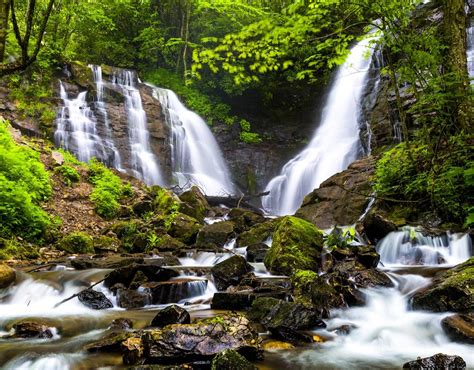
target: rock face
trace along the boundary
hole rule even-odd
[[[468,343],[470,344],[474,344],[474,312],[469,314],[458,314],[446,317],[441,322],[442,326],[448,337],[455,341]]]
[[[321,229],[326,229],[336,225],[350,225],[355,223],[363,213],[367,206],[370,198],[362,194],[371,194],[371,178],[374,173],[375,158],[367,157],[351,164],[348,169],[333,176],[321,184],[319,188],[306,196],[300,209],[296,212],[296,216],[309,221]]]
[[[175,305],[171,305],[160,311],[156,315],[151,322],[151,326],[161,328],[173,324],[190,324],[191,320],[190,314],[184,309],[179,306]]]
[[[104,309],[113,308],[113,304],[103,293],[95,291],[92,289],[88,289],[79,293],[78,298],[81,303],[88,307],[96,310],[100,310]]]
[[[461,370],[466,369],[466,363],[461,357],[457,356],[450,356],[442,354],[437,354],[427,358],[420,358],[414,361],[408,362],[403,365],[403,369],[418,370],[446,369],[453,370]]]
[[[144,348],[144,355],[146,363],[184,363],[192,361],[210,361],[218,354],[227,349],[235,350],[249,359],[256,359],[261,357],[261,340],[255,330],[250,326],[250,322],[243,316],[234,314],[201,320],[193,324],[179,325],[170,325],[160,330],[145,331],[142,337]]]
[[[245,275],[253,270],[252,266],[248,264],[244,257],[237,255],[235,255],[220,263],[212,267],[211,272],[214,278],[218,290],[224,290],[233,285],[237,285]]]
[[[16,279],[16,274],[14,270],[8,266],[4,264],[0,264],[0,289],[6,288],[7,287],[14,283]]]
[[[318,271],[320,264],[320,257],[323,246],[323,233],[312,224],[299,218],[288,216],[280,220],[277,228],[273,235],[273,242],[271,247],[267,253],[264,260],[265,265],[270,272],[277,274],[289,275],[297,269]]]
[[[467,261],[449,270],[439,276],[433,280],[432,284],[416,293],[413,298],[413,308],[427,310],[438,312],[450,311],[457,312],[474,312],[474,256]]]

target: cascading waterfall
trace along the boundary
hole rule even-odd
[[[173,91],[156,87],[150,85],[153,89],[155,98],[159,100],[164,110],[165,117],[172,133],[171,143],[172,163],[172,169],[175,180],[181,188],[188,188],[193,185],[197,186],[207,195],[227,195],[235,193],[235,189],[221,151],[211,131],[205,121],[198,115],[184,106]]]
[[[469,28],[467,30],[467,60],[469,76],[474,79],[474,20],[471,20],[471,24]],[[471,80],[471,84],[474,84],[474,80]]]
[[[113,155],[112,161],[111,165],[116,169],[121,170],[121,160],[119,152],[116,147],[114,142],[107,111],[105,103],[103,100],[104,92],[104,84],[102,76],[102,67],[95,65],[90,65],[90,67],[93,72],[94,77],[94,81],[96,84],[96,105],[98,111],[102,117],[106,131],[106,137],[104,140],[108,148],[112,151]]]
[[[343,170],[358,157],[361,150],[359,122],[361,101],[368,76],[373,51],[370,45],[375,37],[366,37],[352,48],[346,62],[338,69],[323,111],[320,124],[308,146],[299,154],[284,166],[280,175],[271,180],[265,189],[271,193],[262,199],[264,209],[269,213],[277,215],[293,214],[301,204],[304,197],[330,176]]]
[[[57,128],[54,135],[56,145],[75,153],[78,159],[85,162],[89,161],[92,157],[105,158],[105,150],[101,138],[97,135],[96,124],[96,119],[86,101],[87,91],[80,92],[75,99],[70,99],[62,82],[60,82],[60,96],[63,101],[64,105],[61,109],[56,122]]]
[[[125,97],[129,132],[129,140],[131,148],[131,168],[134,176],[142,180],[148,185],[163,185],[164,181],[161,174],[157,158],[152,152],[150,147],[149,132],[147,126],[147,117],[142,105],[142,101],[139,90],[135,87],[133,71],[124,70],[119,73],[113,74],[112,83],[120,87]]]

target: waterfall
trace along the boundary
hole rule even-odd
[[[469,76],[474,79],[474,20],[471,20],[470,26],[467,30],[467,60]],[[471,80],[471,84],[474,84],[474,80]]]
[[[264,209],[270,213],[278,215],[293,214],[301,204],[304,197],[331,176],[347,168],[350,163],[356,160],[361,150],[359,131],[360,106],[367,80],[373,51],[369,46],[375,37],[366,37],[352,48],[347,60],[338,70],[328,96],[319,125],[309,145],[299,154],[288,162],[283,168],[281,174],[270,181],[266,188],[271,194],[262,199]]]
[[[94,81],[96,84],[96,106],[98,111],[102,117],[104,124],[106,133],[106,137],[104,140],[108,148],[109,147],[113,154],[112,163],[110,163],[115,169],[121,170],[121,160],[120,155],[115,145],[113,138],[105,103],[103,100],[104,92],[104,84],[102,76],[102,67],[95,65],[90,65],[89,67],[93,71]]]
[[[97,135],[96,124],[96,119],[86,101],[87,91],[80,92],[76,98],[70,99],[62,82],[60,82],[60,95],[64,105],[61,109],[56,122],[57,127],[54,137],[56,145],[75,153],[78,159],[85,162],[89,161],[92,157],[105,158],[106,155],[101,138]]]
[[[471,255],[471,251],[472,247],[469,235],[447,234],[439,236],[427,236],[412,228],[407,227],[399,231],[393,232],[386,236],[377,246],[377,250],[381,258],[381,262],[385,265],[431,265],[449,264],[451,265],[461,263],[468,259]]]
[[[171,147],[172,170],[175,180],[181,188],[188,188],[196,184],[206,195],[227,195],[235,193],[235,189],[221,151],[211,131],[206,123],[201,117],[184,106],[173,91],[156,87],[150,85],[153,89],[155,98],[159,100],[163,108],[166,120],[172,132],[172,136],[170,141]]]
[[[139,90],[135,87],[133,71],[123,70],[113,75],[112,83],[120,87],[125,97],[125,105],[127,114],[129,135],[129,141],[131,149],[131,168],[134,176],[142,180],[148,185],[163,185],[164,181],[161,174],[156,156],[152,152],[150,147],[149,132],[147,126],[147,117],[142,105],[142,101]]]

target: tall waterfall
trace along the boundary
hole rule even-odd
[[[159,184],[162,185],[164,181],[160,171],[158,161],[156,157],[152,152],[150,147],[149,132],[147,126],[147,117],[142,105],[142,101],[139,90],[135,87],[133,71],[123,70],[121,72],[114,75],[112,83],[120,87],[125,97],[125,103],[128,121],[129,139],[131,150],[131,168],[135,177],[139,178],[149,185]]]
[[[60,96],[64,104],[61,109],[56,121],[57,128],[54,135],[56,145],[60,146],[76,154],[79,160],[87,162],[93,157],[103,158],[106,156],[101,138],[97,134],[96,123],[96,119],[86,101],[87,91],[80,92],[76,98],[70,99],[62,82],[60,84]]]
[[[166,120],[172,132],[171,143],[172,169],[175,180],[181,188],[186,188],[196,184],[207,195],[223,195],[235,193],[235,188],[230,178],[230,174],[218,145],[211,131],[206,123],[201,117],[184,106],[173,91],[153,86],[155,98],[159,100],[163,108]]]
[[[360,106],[367,80],[373,51],[369,46],[373,38],[367,37],[353,47],[347,60],[338,70],[328,96],[319,125],[310,143],[302,152],[292,159],[284,166],[280,175],[272,179],[266,187],[266,191],[270,191],[270,195],[263,198],[262,203],[266,211],[276,215],[293,214],[300,206],[304,197],[329,177],[347,168],[347,166],[357,158],[361,150],[359,134],[359,126]]]
[[[467,59],[469,76],[474,79],[474,20],[471,20],[471,22],[470,26],[467,30]],[[474,82],[474,80],[472,80],[471,83],[472,85]]]

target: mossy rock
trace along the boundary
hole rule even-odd
[[[264,262],[266,267],[273,273],[278,274],[291,275],[294,270],[307,270],[318,271],[320,264],[320,257],[323,246],[323,233],[309,222],[292,216],[288,216],[281,219],[276,230],[273,235],[273,242],[271,247],[267,253]]]
[[[181,201],[174,193],[158,186],[153,186],[151,192],[153,199],[153,209],[159,214],[164,215],[168,215],[173,213],[179,210]]]
[[[192,217],[196,219],[202,223],[210,210],[210,206],[205,197],[199,189],[195,185],[191,189],[181,194],[178,198],[183,202],[180,204],[179,211],[182,213]]]
[[[233,208],[228,214],[228,218],[233,221],[235,225],[238,232],[242,232],[247,230],[258,224],[265,222],[265,217],[259,213],[251,211],[246,209],[238,208]]]
[[[230,221],[225,221],[223,222],[218,222],[213,224],[205,225],[200,231],[197,237],[197,246],[204,247],[214,245],[219,247],[223,247],[226,242],[234,235],[234,223]]]
[[[156,249],[161,252],[164,251],[170,251],[175,252],[181,249],[186,248],[186,244],[174,238],[167,234],[165,234],[160,236],[156,239],[156,243],[151,243],[149,242],[147,247],[146,252],[151,252]]]
[[[7,287],[14,283],[16,279],[16,274],[14,270],[8,266],[4,264],[0,264],[0,289],[6,288]]]
[[[255,370],[258,368],[251,363],[244,357],[234,350],[228,349],[230,350],[225,350],[215,356],[211,364],[211,370]]]
[[[96,250],[108,252],[117,252],[119,248],[120,244],[120,242],[117,238],[104,235],[96,237],[93,240],[94,249]]]
[[[271,220],[254,226],[247,231],[240,234],[237,239],[237,247],[243,247],[263,243],[272,236],[274,232],[278,225],[279,220]]]
[[[79,61],[75,61],[70,64],[70,67],[74,82],[80,86],[86,88],[92,87],[95,88],[93,81],[93,73],[91,69],[87,65]]]
[[[69,253],[90,254],[94,253],[93,238],[89,235],[83,232],[73,232],[63,238],[59,243],[58,248]]]
[[[436,277],[430,285],[417,292],[413,298],[413,308],[427,310],[438,312],[452,311],[453,312],[474,312],[474,257],[471,257],[468,261],[453,268]]]
[[[168,234],[174,238],[188,245],[195,243],[198,233],[202,226],[197,220],[187,215],[179,213],[172,216],[172,221],[169,229]]]

